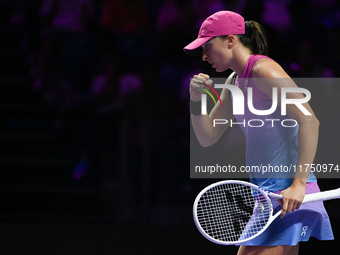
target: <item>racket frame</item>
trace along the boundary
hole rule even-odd
[[[206,239],[217,244],[226,245],[234,245],[241,244],[253,239],[258,236],[266,230],[273,220],[278,217],[281,213],[281,211],[277,212],[273,217],[273,207],[270,197],[274,197],[280,199],[284,198],[282,196],[271,192],[261,188],[254,184],[247,182],[239,180],[229,180],[225,181],[220,181],[212,184],[204,188],[196,197],[193,207],[193,216],[195,224],[199,231]],[[254,189],[260,192],[265,198],[269,203],[270,209],[270,213],[269,218],[265,226],[257,233],[249,238],[240,241],[228,242],[218,240],[214,238],[207,234],[201,226],[198,220],[197,211],[198,202],[203,194],[208,190],[217,186],[223,185],[224,184],[240,184]]]
[[[203,236],[209,240],[217,244],[226,245],[235,245],[244,243],[255,238],[265,231],[272,222],[281,214],[282,210],[278,211],[273,217],[273,208],[270,197],[268,196],[279,199],[284,199],[281,195],[271,192],[259,187],[256,185],[248,182],[237,180],[228,180],[226,181],[222,181],[214,183],[208,186],[201,191],[197,196],[194,202],[193,209],[193,215],[195,224],[198,229]],[[257,233],[249,238],[242,240],[243,241],[227,242],[218,240],[208,235],[201,227],[197,217],[197,208],[198,202],[202,195],[208,190],[214,187],[224,184],[233,184],[231,183],[237,184],[241,184],[252,188],[259,191],[269,202],[270,208],[270,215],[268,220],[265,226]],[[304,199],[302,203],[307,203],[320,201],[324,201],[334,199],[340,199],[340,188],[319,192],[305,195]]]

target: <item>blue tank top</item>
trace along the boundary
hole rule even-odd
[[[246,164],[251,182],[269,191],[276,191],[288,188],[292,183],[295,173],[295,168],[297,163],[298,149],[298,123],[291,121],[285,121],[291,117],[281,115],[281,108],[277,107],[275,111],[269,115],[256,115],[251,112],[248,107],[248,87],[252,88],[253,107],[258,110],[269,110],[272,106],[272,100],[269,96],[258,89],[252,79],[252,72],[253,68],[259,59],[268,57],[261,55],[251,55],[247,62],[242,75],[236,79],[235,85],[243,91],[244,95],[244,115],[235,115],[237,121],[246,136]],[[311,172],[307,182],[316,182],[315,175]],[[297,126],[293,127],[283,127],[282,120],[285,126]]]

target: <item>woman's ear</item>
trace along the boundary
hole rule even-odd
[[[234,45],[235,41],[235,36],[233,35],[229,35],[226,40],[227,45],[229,49]]]

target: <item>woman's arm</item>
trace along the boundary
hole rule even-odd
[[[299,126],[298,137],[298,157],[296,169],[301,165],[310,165],[313,163],[317,148],[319,129],[319,122],[308,103],[304,103],[303,106],[313,115],[305,115],[295,104],[287,104],[287,115],[298,122]],[[259,90],[272,97],[272,88],[278,88],[278,105],[281,106],[281,88],[288,87],[298,87],[295,83],[277,63],[268,59],[261,59],[257,64],[253,70],[253,75],[254,81]],[[299,208],[305,195],[305,189],[310,170],[310,167],[301,172],[297,171],[294,177],[293,184],[281,193],[284,198],[282,205],[282,212],[281,216],[282,218],[285,214]],[[294,99],[304,98],[303,93],[287,93],[287,98]],[[257,78],[266,78],[264,79],[255,79]]]
[[[195,115],[191,114],[192,124],[196,135],[200,144],[204,147],[210,146],[214,144],[222,135],[228,127],[230,123],[223,125],[219,125],[213,126],[213,119],[227,119],[229,122],[233,117],[231,103],[228,96],[228,89],[223,89],[220,96],[222,102],[222,106],[219,101],[217,103],[212,110],[209,115]],[[197,87],[203,87],[208,90],[208,87],[201,84],[200,83],[212,85],[212,81],[207,74],[200,74],[194,76],[190,84],[190,97],[192,101],[197,102],[201,102],[201,96],[204,92],[200,89],[197,89]],[[231,84],[231,76],[227,79],[226,83]]]

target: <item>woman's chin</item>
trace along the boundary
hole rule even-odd
[[[227,70],[228,69],[223,69],[215,68],[215,70],[217,73],[221,73]]]

